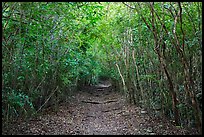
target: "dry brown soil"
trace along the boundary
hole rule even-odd
[[[131,105],[127,103],[124,97],[120,93],[112,91],[110,87],[85,87],[83,90],[76,93],[70,99],[68,103],[62,103],[59,108],[57,112],[55,112],[51,109],[46,109],[41,115],[26,122],[20,120],[15,122],[11,125],[9,129],[3,128],[2,134],[33,134],[37,135],[41,134],[52,135],[57,135],[62,134],[71,135],[75,134],[80,135],[152,135],[193,134],[197,134],[196,131],[184,129],[173,125],[167,120],[159,118],[151,117],[149,116],[148,112],[143,111],[143,110],[135,105]]]

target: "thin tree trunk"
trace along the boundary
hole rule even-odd
[[[174,113],[175,124],[178,125],[180,125],[179,116],[179,112],[177,106],[178,102],[177,98],[176,93],[174,90],[174,86],[172,80],[166,67],[165,61],[164,63],[162,56],[161,58],[159,52],[158,55],[160,62],[162,65],[164,71],[167,77],[169,87],[169,91],[172,97],[172,106]]]
[[[133,48],[132,55],[134,64],[136,69],[137,79],[138,81],[141,94],[141,100],[144,100],[144,93],[143,95],[144,90],[143,92],[143,87],[142,87],[139,73],[138,67],[135,60],[135,51]]]
[[[119,67],[117,63],[116,66],[120,75],[121,79],[122,79],[123,87],[123,88],[126,93],[127,90],[124,78],[122,75]]]

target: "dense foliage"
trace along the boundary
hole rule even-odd
[[[62,101],[69,101],[69,96],[73,91],[77,91],[85,85],[91,85],[96,84],[99,77],[102,76],[110,77],[113,81],[117,91],[122,92],[131,103],[143,107],[156,116],[169,118],[178,126],[196,127],[201,130],[202,122],[202,67],[202,3],[196,2],[162,2],[134,3],[128,2],[122,3],[86,2],[3,2],[2,5],[2,94],[2,116],[8,123],[10,119],[22,116],[29,116],[38,112],[44,107],[50,105],[54,105],[56,110],[58,104]]]

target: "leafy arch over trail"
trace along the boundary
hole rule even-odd
[[[201,75],[202,71],[201,64],[202,66],[202,31],[202,3],[198,2],[148,2],[144,3],[124,2],[113,3],[109,2],[28,2],[2,2],[2,9],[2,92],[2,114],[5,121],[9,124],[9,119],[21,116],[29,116],[48,106],[55,106],[56,112],[60,102],[65,101],[69,102],[69,95],[83,88],[84,85],[92,85],[97,84],[101,76],[109,76],[116,91],[123,93],[129,102],[139,106],[149,111],[153,115],[161,117],[166,117],[178,126],[196,127],[201,131],[202,123],[202,79]]]

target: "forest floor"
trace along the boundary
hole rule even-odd
[[[129,104],[121,94],[113,91],[106,87],[93,87],[84,87],[84,89],[74,94],[69,102],[70,103],[61,103],[57,113],[51,109],[46,109],[43,114],[36,117],[26,122],[20,120],[12,124],[12,126],[8,129],[3,128],[2,134],[30,134],[37,135],[41,134],[52,135],[60,134],[73,135],[181,135],[198,134],[195,130],[178,127],[175,126],[167,120],[163,118],[152,117],[145,111],[138,107],[134,105]]]

